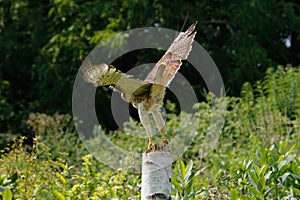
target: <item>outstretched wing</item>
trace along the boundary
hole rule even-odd
[[[102,63],[98,65],[93,65],[86,57],[82,63],[80,67],[80,71],[82,72],[82,78],[87,82],[94,85],[96,87],[100,86],[98,82],[103,75],[109,70],[109,67],[104,63]]]
[[[196,21],[195,23],[190,26],[185,32],[180,32],[164,55],[157,63],[150,73],[148,75],[145,80],[145,82],[148,82],[158,84],[165,86],[168,86],[174,77],[176,73],[179,69],[182,63],[181,61],[186,59],[192,47],[192,43],[197,32],[193,32],[197,23]]]
[[[109,66],[104,63],[98,64],[100,65],[95,65],[91,64],[89,60],[85,59],[80,68],[82,75],[83,79],[87,82],[92,84],[96,87],[101,86],[112,86],[115,91],[119,92],[124,100],[130,103],[138,103],[147,98],[150,88],[152,84],[151,83],[147,83],[138,79],[132,77],[123,73],[112,66]]]

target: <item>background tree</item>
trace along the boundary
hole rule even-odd
[[[211,55],[221,72],[229,94],[239,96],[241,85],[246,81],[254,82],[264,75],[266,68],[285,64],[300,65],[300,14],[299,2],[290,0],[280,1],[236,1],[232,0],[226,1],[220,0],[208,1],[148,1],[128,0],[122,1],[116,0],[110,1],[54,0],[38,2],[26,0],[0,0],[0,97],[1,115],[0,120],[1,132],[13,129],[24,132],[21,121],[27,118],[28,112],[35,112],[52,113],[58,111],[64,113],[71,113],[71,97],[73,81],[79,67],[78,60],[83,58],[101,41],[119,32],[138,27],[157,26],[173,29],[180,31],[185,19],[188,19],[187,25],[198,20],[198,33],[196,39]],[[114,63],[117,67],[127,70],[132,66],[159,58],[163,52],[157,51],[150,51],[145,54],[134,52],[123,56]],[[197,77],[191,73],[192,68],[182,67],[182,73],[189,77],[195,88],[199,88]],[[98,97],[109,102],[109,94],[106,89],[98,91]],[[109,128],[114,128],[114,123],[111,116],[100,120]],[[101,110],[105,110],[107,104],[103,102]],[[114,48],[118,48],[118,44],[113,44]]]

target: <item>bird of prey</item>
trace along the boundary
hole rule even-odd
[[[162,107],[165,94],[166,87],[168,87],[181,65],[183,60],[187,59],[192,47],[192,43],[196,34],[194,31],[197,21],[184,32],[180,32],[164,55],[156,64],[152,70],[147,76],[144,81],[134,78],[118,70],[111,65],[109,66],[104,63],[94,65],[87,59],[84,60],[80,68],[83,79],[87,82],[92,84],[96,87],[101,86],[111,86],[113,89],[121,94],[122,99],[129,103],[133,104],[134,107],[138,109],[139,118],[146,131],[149,142],[147,151],[155,151],[158,145],[154,145],[152,139],[153,132],[150,121],[150,116],[151,114],[157,127],[162,133],[162,142],[163,146],[168,144],[166,137],[166,129],[164,121],[159,109]]]

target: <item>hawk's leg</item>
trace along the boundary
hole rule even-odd
[[[168,142],[165,136],[166,134],[166,126],[163,118],[159,110],[156,110],[152,112],[152,114],[158,129],[159,130],[162,132],[162,141],[163,145],[167,145],[168,143]]]
[[[149,141],[148,146],[148,150],[153,149],[154,147],[154,145],[152,139],[152,130],[150,120],[149,113],[146,108],[143,104],[138,104],[138,112],[140,120],[142,124],[146,131]]]

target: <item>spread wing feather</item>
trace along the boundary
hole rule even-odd
[[[188,55],[191,50],[192,46],[192,43],[197,32],[193,32],[197,23],[197,22],[193,24],[184,32],[180,32],[164,55],[157,63],[150,73],[148,75],[145,80],[145,82],[148,82],[158,84],[165,86],[168,86],[174,77],[176,73],[179,69],[182,63],[181,61],[187,59]]]
[[[83,79],[89,83],[93,84],[95,87],[108,85],[113,87],[115,91],[120,92],[124,100],[130,103],[138,103],[148,98],[150,94],[150,89],[153,84],[161,85],[167,87],[174,77],[176,73],[179,69],[182,63],[181,61],[186,59],[192,47],[192,43],[196,34],[194,31],[197,22],[189,27],[185,32],[180,32],[164,55],[157,63],[150,73],[148,75],[144,81],[134,78],[121,72],[112,66],[109,66],[103,63],[98,65],[91,64],[89,60],[85,59],[80,68],[82,75]]]
[[[109,66],[103,63],[98,65],[92,65],[88,59],[85,59],[80,68],[82,75],[83,79],[87,82],[92,84],[96,87],[101,86],[112,86],[115,91],[119,92],[124,100],[130,103],[137,103],[143,100],[148,96],[150,88],[152,84],[151,83],[147,83],[141,80],[132,77],[118,70],[112,66]]]

